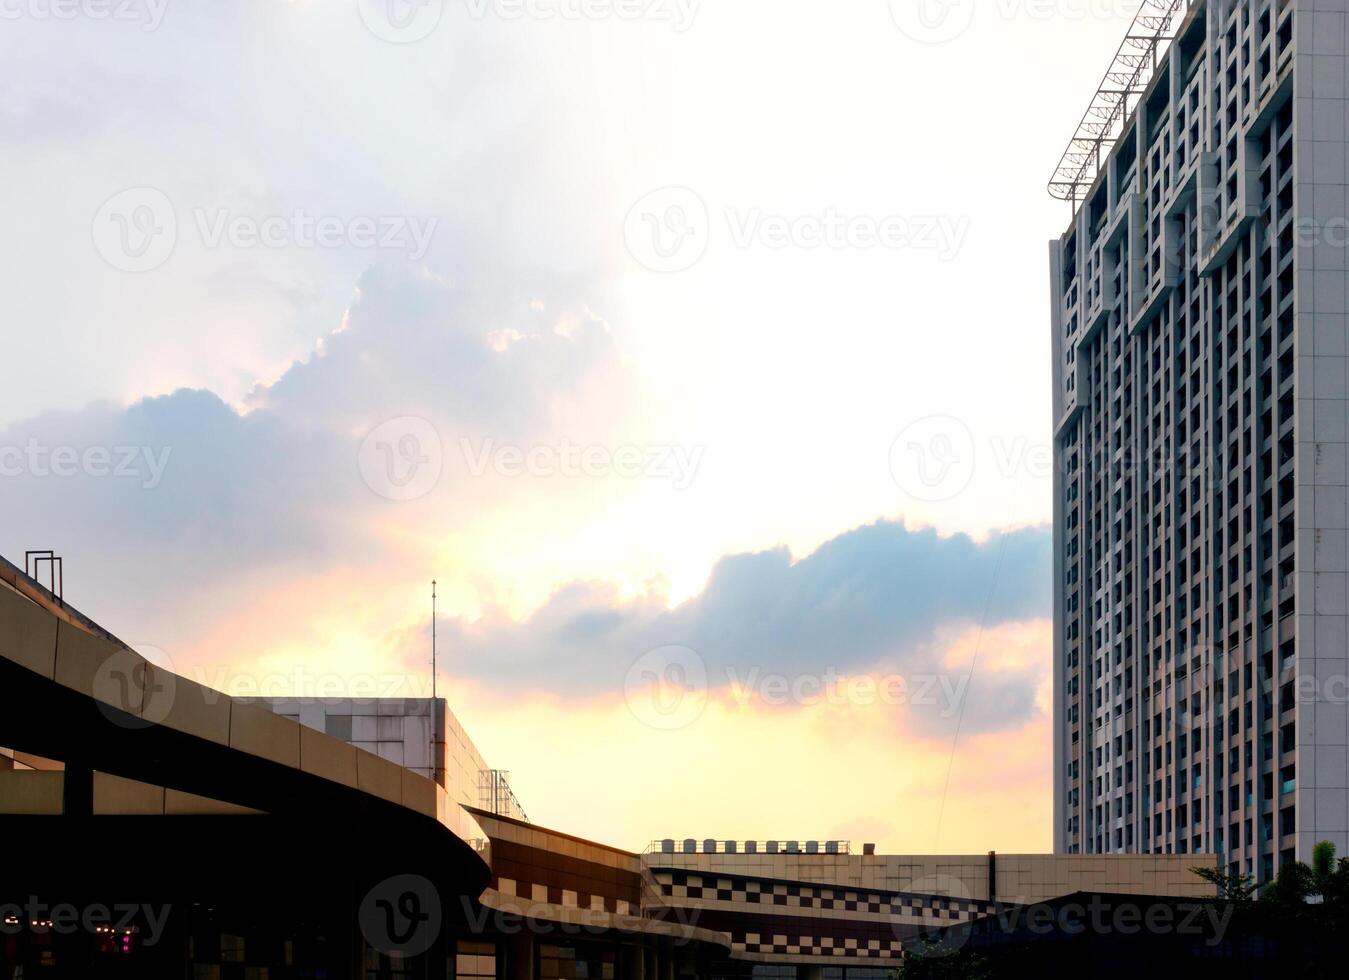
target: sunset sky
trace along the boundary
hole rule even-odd
[[[65,557],[65,598],[129,642],[203,682],[237,694],[425,694],[429,686],[430,580],[439,581],[440,690],[537,822],[625,847],[668,836],[849,838],[901,852],[1049,850],[1050,460],[1047,245],[1070,215],[1043,187],[1138,4],[950,0],[592,0],[129,0],[120,16],[55,19],[22,2],[0,27],[0,237],[11,260],[0,269],[0,554],[50,547]]]

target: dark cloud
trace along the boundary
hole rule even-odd
[[[333,432],[296,427],[270,412],[240,415],[209,391],[183,390],[126,407],[98,404],[76,412],[47,414],[0,429],[1,499],[6,512],[21,517],[5,529],[5,550],[9,555],[40,544],[65,552],[77,568],[108,574],[118,566],[168,564],[174,577],[213,577],[255,564],[303,555],[321,562],[352,536],[336,532],[341,514],[361,500],[355,468],[338,464],[349,451],[346,440]],[[102,451],[108,454],[108,466],[100,465]]]
[[[565,333],[554,329],[557,313],[531,309],[528,293],[482,294],[443,281],[424,271],[385,265],[366,272],[343,329],[326,337],[320,354],[294,366],[274,384],[251,393],[250,404],[269,409],[294,422],[343,429],[365,425],[394,411],[441,420],[460,431],[519,438],[537,433],[557,398],[580,391],[592,377],[616,368],[613,341],[604,323],[586,312],[577,313]]]
[[[26,549],[53,548],[67,559],[67,593],[78,606],[111,628],[130,622],[145,635],[162,636],[161,621],[198,589],[221,598],[251,575],[278,582],[291,574],[376,561],[382,547],[370,529],[393,508],[412,506],[383,498],[363,481],[359,458],[364,435],[391,418],[415,416],[429,421],[447,448],[461,437],[494,437],[547,430],[555,402],[575,399],[593,376],[611,366],[612,344],[605,326],[581,313],[564,333],[523,303],[496,308],[478,296],[408,267],[367,272],[345,323],[313,357],[295,364],[274,384],[256,389],[242,414],[209,391],[183,390],[124,406],[101,403],[76,411],[44,414],[0,427],[0,553],[20,561]],[[466,504],[466,493],[444,490],[421,501],[441,519]],[[201,622],[210,619],[209,609],[190,611]],[[509,344],[495,334],[508,329]]]
[[[125,624],[168,644],[184,636],[169,620],[209,623],[238,593],[337,567],[374,567],[384,552],[372,529],[395,506],[365,485],[357,461],[364,434],[390,418],[413,415],[430,421],[447,445],[464,435],[523,440],[549,438],[557,404],[578,402],[594,386],[614,405],[624,384],[609,331],[580,305],[561,329],[523,293],[494,301],[406,266],[367,272],[345,322],[315,354],[252,393],[242,414],[209,391],[184,390],[124,407],[107,404],[31,418],[0,429],[0,552],[18,560],[28,548],[53,548],[67,557],[67,593],[78,607],[116,631]],[[716,688],[729,678],[870,672],[942,679],[949,687],[918,721],[925,733],[947,731],[955,724],[949,693],[965,680],[943,665],[936,640],[943,627],[1003,624],[1046,616],[1050,606],[1050,533],[1038,527],[982,541],[882,521],[841,534],[797,562],[785,548],[724,557],[701,594],[671,610],[659,594],[623,599],[611,585],[577,581],[560,589],[524,623],[498,617],[447,626],[446,648],[460,671],[513,692],[525,688],[579,695],[621,691],[633,662],[652,649],[676,644],[698,652]],[[963,700],[968,731],[1015,727],[1031,716],[1042,667],[980,672]],[[472,488],[461,482],[398,516],[433,536],[471,501]]]
[[[909,678],[935,677],[951,691],[961,691],[965,673],[944,666],[936,640],[942,628],[983,625],[988,628],[1046,617],[1051,607],[1051,533],[1042,527],[1012,531],[978,543],[964,534],[944,537],[931,530],[911,530],[901,523],[882,521],[843,533],[796,562],[785,548],[722,558],[701,594],[670,610],[654,595],[623,602],[609,585],[577,582],[562,588],[526,622],[491,616],[475,624],[457,623],[444,635],[458,672],[495,684],[580,695],[622,692],[629,668],[648,651],[673,645],[694,650],[706,665],[710,686],[772,673],[788,678],[869,672]],[[1049,659],[1028,669],[977,671],[965,698],[965,731],[990,731],[1020,726],[1033,715],[1035,691]],[[953,728],[956,714],[939,686],[940,705],[919,713],[919,726],[929,733]]]

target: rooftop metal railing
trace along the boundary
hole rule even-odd
[[[1192,6],[1201,0],[1145,0],[1138,12],[1082,118],[1048,185],[1049,193],[1056,198],[1078,204],[1094,182],[1115,141],[1119,137],[1175,35],[1176,28]]]
[[[646,847],[646,854],[735,854],[846,855],[851,854],[851,842],[846,840],[739,840],[685,838],[656,840]]]

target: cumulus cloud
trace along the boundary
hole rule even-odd
[[[11,558],[33,548],[53,548],[67,558],[67,593],[87,612],[111,626],[128,621],[154,629],[169,607],[201,587],[225,592],[249,576],[283,576],[321,571],[336,564],[368,565],[381,555],[380,521],[415,526],[428,511],[440,521],[471,504],[466,494],[428,485],[424,498],[410,504],[391,501],[364,478],[360,458],[366,434],[392,418],[424,419],[437,446],[421,445],[420,452],[437,453],[457,440],[545,433],[614,372],[612,342],[603,323],[581,310],[566,318],[565,328],[526,303],[494,302],[422,271],[398,267],[368,271],[342,324],[308,359],[296,363],[273,383],[257,386],[241,411],[205,390],[183,390],[124,406],[100,402],[77,411],[47,413],[0,427],[0,508],[11,517],[0,531],[0,550]],[[514,341],[504,346],[492,334],[507,326]]]
[[[701,593],[672,609],[654,592],[625,600],[609,583],[573,582],[559,589],[546,604],[522,622],[492,614],[474,623],[456,622],[444,635],[460,672],[492,684],[585,696],[623,691],[630,669],[649,651],[671,646],[686,647],[706,669],[708,688],[757,686],[768,675],[783,678],[788,688],[810,677],[808,689],[818,695],[817,682],[863,674],[906,678],[910,703],[927,682],[936,703],[908,713],[928,735],[953,730],[963,700],[966,731],[988,731],[1019,727],[1031,717],[1049,653],[1037,662],[996,664],[975,672],[967,688],[968,667],[949,660],[949,640],[962,629],[983,630],[1045,618],[1050,608],[1051,535],[1047,528],[1035,527],[994,535],[984,541],[908,528],[901,522],[880,521],[845,532],[798,561],[784,548],[723,557]]]
[[[342,568],[390,568],[409,539],[435,540],[493,507],[529,508],[557,490],[516,480],[463,478],[460,441],[489,439],[526,447],[577,436],[602,443],[632,401],[629,381],[606,324],[579,303],[555,311],[526,292],[474,291],[412,267],[394,266],[368,270],[340,326],[272,383],[258,384],[238,409],[207,390],[182,390],[124,407],[100,402],[75,412],[47,413],[0,428],[0,508],[16,517],[0,530],[0,550],[13,558],[30,548],[53,548],[67,558],[67,595],[106,626],[181,643],[249,607],[249,594]],[[523,621],[501,612],[447,624],[444,639],[462,673],[502,691],[544,691],[584,697],[622,692],[633,663],[656,647],[685,646],[705,665],[712,692],[813,678],[822,683],[864,674],[905,677],[911,698],[921,689],[937,700],[903,717],[927,736],[951,732],[961,716],[971,731],[1014,729],[1033,715],[1044,663],[994,665],[972,674],[949,656],[958,633],[1044,618],[1050,606],[1050,535],[1043,527],[1013,531],[981,541],[881,521],[844,532],[798,560],[785,548],[724,556],[699,594],[672,608],[660,590],[626,597],[607,581],[568,582]],[[391,419],[423,419],[431,435],[414,448],[442,455],[446,476],[413,502],[389,501],[361,466],[367,435]],[[426,640],[413,628],[401,648],[423,650]]]
[[[616,358],[612,339],[604,322],[584,309],[561,318],[530,304],[526,292],[478,293],[420,271],[385,265],[368,271],[341,328],[326,338],[318,355],[295,365],[274,383],[250,393],[248,405],[267,409],[296,423],[344,430],[363,427],[395,410],[427,416],[462,432],[493,433],[517,439],[549,427],[552,409],[560,397],[576,397],[599,372],[613,373]]]

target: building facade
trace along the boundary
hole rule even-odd
[[[527,820],[527,815],[510,786],[507,772],[490,768],[445,698],[261,698],[238,700],[255,703],[283,717],[336,738],[436,782],[461,806],[479,808],[514,819]]]
[[[1161,895],[1212,896],[1213,888],[1189,871],[1212,857],[1133,855],[894,856],[842,841],[661,840],[640,854],[538,826],[508,812],[500,785],[479,783],[497,808],[472,805],[471,779],[452,772],[484,766],[477,751],[440,749],[433,717],[448,715],[442,701],[253,701],[220,693],[150,662],[12,567],[0,562],[0,771],[0,977],[96,978],[190,976],[233,980],[326,977],[372,980],[434,976],[462,980],[882,980],[914,943],[971,920],[1075,890],[1109,888],[1146,909]]]
[[[1216,852],[1219,862],[1267,882],[1287,860],[1306,860],[1319,839],[1349,851],[1349,718],[1345,706],[1349,612],[1349,382],[1349,273],[1346,45],[1348,0],[1148,0],[1050,186],[1075,209],[1068,230],[1051,245],[1055,476],[1055,848],[1067,854]]]
[[[682,910],[685,918],[727,935],[734,958],[769,965],[847,965],[879,980],[896,966],[906,945],[923,936],[1013,908],[1035,905],[1085,889],[1101,889],[1132,896],[1212,896],[1212,891],[1190,869],[1197,863],[1212,864],[1212,857],[1011,854],[953,855],[879,855],[867,844],[856,854],[849,842],[666,840],[651,844],[643,856],[659,903]]]

